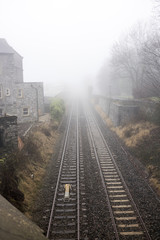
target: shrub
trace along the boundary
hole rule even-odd
[[[50,111],[52,120],[60,121],[60,120],[62,117],[65,110],[65,108],[64,101],[62,99],[56,98],[52,101],[52,102],[50,106]]]

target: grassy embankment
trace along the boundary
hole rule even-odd
[[[118,137],[122,140],[129,152],[135,157],[140,160],[143,165],[147,168],[149,175],[149,180],[151,184],[157,191],[160,195],[160,126],[159,126],[147,121],[142,121],[134,123],[131,123],[125,126],[114,127],[111,121],[102,110],[98,105],[96,105],[96,109],[98,113],[99,113],[106,123],[109,128],[116,133]]]
[[[58,137],[58,133],[55,130],[55,125],[43,123],[41,126],[34,128],[27,139],[26,138],[25,145],[23,151],[18,155],[21,155],[21,159],[18,166],[17,175],[19,179],[19,187],[20,191],[24,194],[24,200],[22,205],[23,209],[22,210],[29,216],[31,215],[34,207],[34,203],[37,195],[42,186],[44,177],[46,172],[46,169],[51,159],[54,150],[54,146]]]
[[[24,202],[26,215],[27,214],[30,216],[34,207],[34,202],[38,193],[42,186],[43,182],[43,178],[46,172],[46,168],[52,158],[52,156],[57,139],[59,135],[57,131],[56,131],[60,123],[63,116],[65,110],[64,103],[61,99],[56,98],[51,102],[50,108],[51,122],[48,124],[44,124],[34,129],[27,140],[25,152],[28,153],[26,166],[18,173],[20,180],[19,186],[20,190],[24,193],[25,197]]]

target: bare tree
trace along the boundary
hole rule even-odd
[[[134,97],[138,98],[142,97],[143,90],[144,74],[144,66],[142,63],[141,55],[142,53],[142,45],[145,40],[146,36],[146,34],[145,27],[139,24],[124,38],[113,46],[112,57],[112,63],[114,70],[118,73],[121,78],[126,79],[131,83],[132,93]]]
[[[120,42],[115,43],[112,49],[112,54],[111,59],[101,71],[100,78],[100,84],[104,90],[105,84],[114,88],[119,81],[119,86],[125,86],[124,83],[127,85],[128,82],[131,87],[133,97],[138,98],[156,96],[160,96],[160,33],[158,33],[158,28],[156,29],[151,25],[147,26],[143,24],[138,23]],[[160,4],[160,0],[157,0]]]
[[[153,96],[160,96],[160,36],[159,34],[155,34],[151,36],[150,36],[143,46],[142,51],[142,53],[143,63],[145,67],[145,85],[144,85],[148,95]]]

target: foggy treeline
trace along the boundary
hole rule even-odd
[[[160,0],[155,0],[154,3],[153,17],[149,23],[138,23],[131,29],[121,37],[119,41],[115,42],[112,48],[110,56],[106,61],[104,65],[101,69],[99,74],[98,79],[99,86],[103,94],[108,97],[117,97],[122,96],[129,97],[133,96],[135,98],[156,97],[160,97]]]

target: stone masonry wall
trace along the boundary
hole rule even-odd
[[[41,82],[33,82],[31,83],[30,84],[33,89],[34,89],[35,93],[36,95],[37,93],[38,105],[38,110],[39,116],[43,115],[44,113],[44,98],[43,83]]]
[[[2,114],[10,114],[17,115],[17,112],[15,111],[16,101],[16,96],[14,94],[14,87],[17,82],[23,82],[23,78],[22,61],[22,57],[15,53],[16,54],[0,54],[0,85],[2,88],[2,98],[0,98],[0,107],[2,110]],[[9,91],[9,94],[7,94],[7,91]]]
[[[13,54],[2,54],[4,55],[0,55],[0,84],[2,88],[2,98],[0,98],[0,106],[3,107],[5,113],[5,110],[7,104],[13,105],[13,96],[12,91],[14,82],[13,81],[14,77],[15,78],[14,74],[15,72],[13,60]],[[6,96],[6,90],[9,89],[10,89],[10,96]]]
[[[17,117],[13,116],[9,116],[5,117],[1,117],[0,120],[0,130],[2,134],[3,132],[3,136],[1,133],[1,137],[3,137],[3,144],[5,148],[14,149],[18,147],[18,138],[17,121]]]
[[[138,120],[136,119],[143,120],[153,122],[157,124],[160,124],[160,102],[155,102],[147,100],[141,99],[143,100],[131,100],[111,99],[99,96],[98,97],[96,96],[95,98],[97,103],[99,104],[102,109],[107,115],[111,119],[115,126],[122,125],[124,125],[133,121]],[[98,98],[98,103],[97,101]]]
[[[19,89],[22,89],[22,98],[17,98],[17,104],[16,108],[17,110],[18,122],[29,122],[36,121],[37,119],[37,108],[36,95],[34,89],[33,90],[30,86],[30,84],[25,83],[27,84],[22,83],[24,84],[18,84],[14,87],[17,87],[17,85]],[[25,116],[23,114],[23,108],[28,108],[29,112],[29,114]],[[15,91],[17,90],[16,88]]]
[[[44,114],[44,102],[43,87],[43,83],[31,83],[27,82],[29,83],[18,83],[13,85],[12,94],[12,96],[14,96],[12,103],[4,104],[0,105],[0,107],[4,109],[3,111],[4,111],[9,115],[17,116],[18,118],[18,123],[29,122],[33,122],[38,120],[38,117]],[[24,115],[23,110],[24,108],[28,108],[28,115]],[[18,90],[22,90],[22,96],[18,98]]]
[[[124,125],[131,122],[136,120],[139,115],[139,108],[136,104],[129,102],[128,103],[123,101],[112,99],[101,97],[99,97],[99,99],[98,103],[102,109],[106,114],[112,121],[114,125],[115,126]]]
[[[15,93],[17,91],[17,87],[20,89],[22,89],[22,98],[17,98],[16,111],[17,109],[18,122],[30,122],[37,121],[39,116],[43,114],[44,112],[43,105],[44,107],[43,98],[43,84],[41,83],[24,83],[22,84],[17,84],[15,89]],[[29,114],[25,116],[24,116],[23,112],[23,108],[28,108],[29,112]]]

